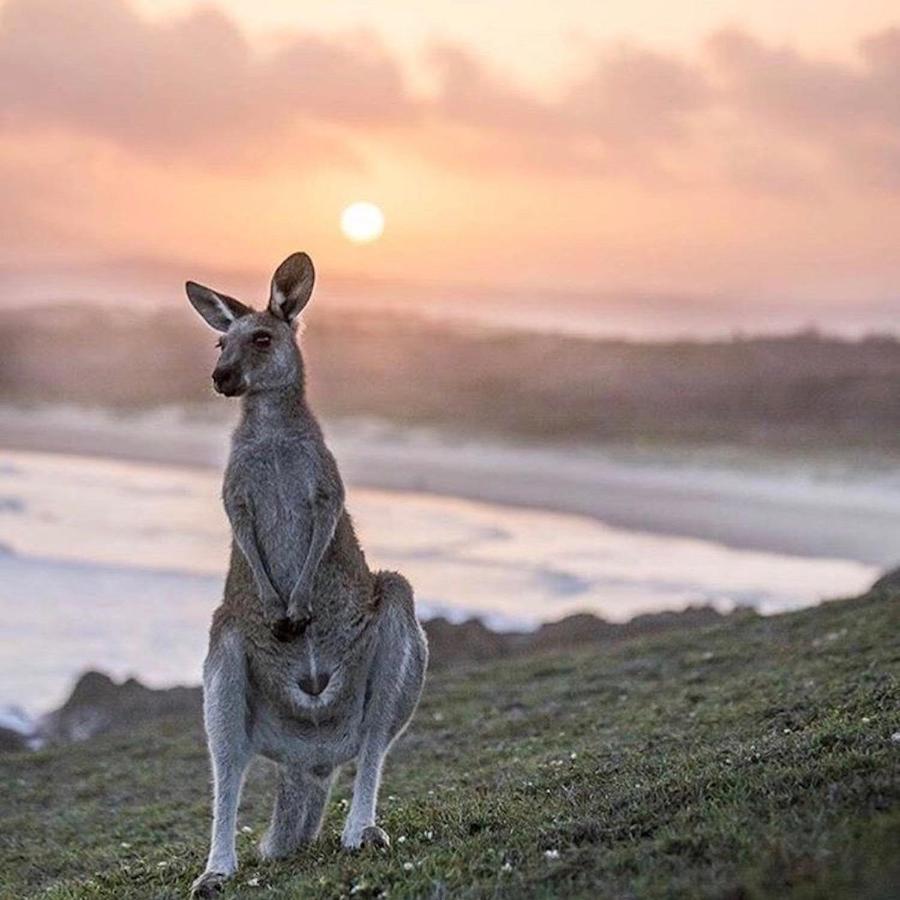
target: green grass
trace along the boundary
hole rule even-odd
[[[724,626],[553,656],[533,657],[435,674],[414,723],[389,760],[380,803],[380,821],[395,841],[391,852],[342,853],[337,840],[350,782],[345,772],[332,800],[322,839],[288,863],[262,864],[253,853],[271,804],[272,768],[260,762],[248,779],[240,819],[240,870],[227,897],[547,897],[888,898],[900,881],[900,744],[891,737],[900,730],[900,600],[872,595],[774,619],[747,618]],[[209,776],[198,724],[168,719],[129,737],[109,737],[80,745],[3,758],[0,824],[0,896],[62,898],[182,898],[203,865],[207,837]]]

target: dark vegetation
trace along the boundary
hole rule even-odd
[[[251,773],[239,822],[241,871],[226,896],[245,898],[423,897],[596,898],[826,898],[857,900],[895,897],[900,869],[900,598],[888,584],[864,597],[774,618],[736,617],[715,625],[439,670],[431,676],[420,710],[389,762],[380,807],[381,822],[395,839],[391,852],[348,855],[339,850],[338,835],[350,782],[345,772],[334,795],[321,841],[287,863],[261,864],[252,851],[265,825],[271,797],[272,769],[261,762]],[[194,708],[89,741],[0,757],[0,897],[171,899],[185,896],[192,877],[202,868],[208,822],[209,773],[197,713]]]
[[[326,417],[362,415],[533,439],[596,441],[711,441],[789,449],[858,447],[896,449],[900,446],[900,342],[888,336],[849,341],[807,333],[784,337],[705,342],[640,343],[524,333],[467,330],[428,321],[364,313],[323,314],[312,311],[305,347],[314,402]],[[184,305],[160,314],[70,307],[0,312],[0,400],[18,402],[69,401],[127,407],[208,400],[214,338]]]

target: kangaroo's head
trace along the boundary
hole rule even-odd
[[[303,365],[296,339],[296,318],[310,299],[315,277],[312,261],[306,253],[294,253],[282,262],[273,275],[268,306],[265,311],[259,312],[233,298],[191,281],[186,284],[187,295],[192,305],[211,327],[222,333],[217,344],[221,351],[212,376],[215,390],[228,397],[281,389],[302,383]]]

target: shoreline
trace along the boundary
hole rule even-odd
[[[325,422],[328,438],[349,487],[414,492],[587,517],[615,527],[651,534],[703,539],[734,548],[820,558],[846,559],[883,567],[893,566],[900,557],[900,477],[895,482],[892,469],[870,473],[849,463],[841,470],[810,475],[798,459],[792,470],[775,465],[728,464],[711,449],[643,451],[604,447],[514,445],[495,440],[464,438],[431,430],[352,420]],[[57,408],[26,410],[0,406],[0,449],[89,456],[204,469],[224,467],[231,421],[202,411],[171,409],[117,416],[97,409]]]

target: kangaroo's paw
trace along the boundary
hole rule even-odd
[[[353,830],[342,835],[342,844],[345,849],[352,850],[364,849],[369,847],[381,850],[388,850],[391,846],[391,842],[387,833],[377,825],[368,825],[356,834]]]
[[[362,833],[360,846],[364,848],[369,847],[386,850],[390,849],[391,843],[389,836],[383,829],[376,825],[372,825],[365,828]]]
[[[191,900],[203,898],[213,898],[219,895],[223,890],[227,881],[232,877],[223,873],[207,871],[197,878],[194,882],[191,889]]]

